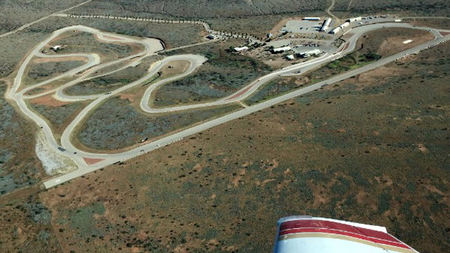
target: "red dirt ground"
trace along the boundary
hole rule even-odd
[[[39,97],[30,100],[31,103],[36,104],[51,106],[56,107],[62,106],[70,103],[60,101],[54,98],[53,98],[51,94],[48,95]]]
[[[88,158],[83,157],[83,158],[88,165],[91,165],[99,162],[104,160],[104,159]]]

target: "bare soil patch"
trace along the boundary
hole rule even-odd
[[[62,106],[68,104],[70,104],[69,103],[58,100],[53,97],[53,94],[49,94],[49,95],[38,97],[31,100],[30,101],[31,103],[36,104],[49,106],[56,107]]]
[[[363,36],[363,38],[359,40],[358,45],[362,48],[366,47],[373,48],[377,48],[375,52],[380,55],[385,56],[392,55],[399,52],[416,46],[422,44],[427,41],[434,39],[433,35],[427,31],[405,28],[385,28],[370,32]],[[412,42],[407,44],[402,43],[406,40],[412,40]]]
[[[88,60],[84,57],[79,57],[71,56],[73,57],[55,58],[51,58],[37,57],[33,58],[32,63],[36,64],[52,62],[56,62],[71,61],[82,61],[86,62]]]

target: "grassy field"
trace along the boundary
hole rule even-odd
[[[326,9],[327,1],[323,0],[316,1],[310,0],[302,0],[290,1],[282,0],[256,1],[250,2],[242,0],[228,2],[224,2],[220,0],[211,0],[206,2],[201,0],[185,1],[165,0],[130,2],[122,0],[115,0],[111,1],[103,0],[98,0],[71,11],[75,13],[84,13],[120,15],[125,15],[144,16],[153,15],[171,18],[194,18],[217,17],[238,17],[268,14],[274,14],[300,12],[315,10],[321,10]]]
[[[157,38],[163,41],[167,48],[172,48],[203,41],[204,29],[202,25],[188,24],[160,24],[148,22],[117,20],[94,18],[63,18],[53,17],[32,27],[36,30],[40,30],[51,31],[71,25],[84,25],[99,29],[104,31],[127,35],[131,36]]]
[[[23,188],[17,192],[3,196],[0,200],[0,218],[2,221],[0,224],[1,233],[0,234],[0,243],[4,252],[63,252],[57,240],[54,236],[54,232],[51,222],[52,212],[46,208],[39,199],[37,194],[39,187],[32,187],[30,188]]]
[[[225,106],[223,107],[172,113],[157,115],[147,115],[140,112],[130,105],[131,101],[127,99],[121,99],[116,97],[107,101],[93,112],[91,116],[86,121],[77,135],[79,142],[86,147],[103,150],[115,150],[128,147],[137,144],[140,140],[146,138],[153,139],[168,133],[191,125],[204,120],[213,118],[241,107],[235,105]]]
[[[148,72],[149,67],[156,61],[157,58],[149,57],[142,60],[142,63],[136,66],[132,67],[128,67],[124,69],[114,73],[107,75],[83,81],[79,83],[64,90],[64,92],[70,95],[87,95],[98,94],[111,91],[126,85],[139,79],[145,76]]]
[[[448,1],[442,0],[430,0],[425,2],[421,2],[412,0],[379,0],[375,1],[365,0],[337,0],[334,9],[338,14],[350,15],[361,14],[373,15],[377,13],[385,13],[402,12],[419,15],[441,15],[448,16],[450,5]]]
[[[36,20],[42,17],[50,14],[57,11],[65,9],[80,3],[84,2],[86,0],[45,0],[39,1],[17,0],[6,0],[0,2],[0,34],[7,33],[5,32],[11,31],[25,24]]]
[[[44,176],[45,176],[39,161],[33,152],[34,148],[34,138],[33,133],[35,130],[33,125],[23,119],[4,98],[4,93],[6,90],[6,86],[4,82],[0,81],[0,118],[1,116],[0,128],[0,195],[6,194],[19,188],[30,186],[38,182]]]
[[[446,29],[450,29],[450,18],[436,19],[430,18],[432,19],[414,18],[410,18],[412,19],[407,19],[404,21],[410,22],[415,25],[420,26],[424,26],[437,28]]]
[[[101,57],[103,62],[105,62],[116,59],[123,58],[132,54],[133,50],[131,46],[123,44],[102,42],[102,41],[96,39],[95,35],[90,33],[82,32],[68,32],[61,35],[61,38],[52,41],[48,46],[59,45],[63,45],[63,49],[55,53],[47,49],[47,54],[60,54],[83,53],[96,53]],[[135,50],[139,51],[143,51],[143,46],[131,44],[138,49]]]
[[[25,55],[38,43],[43,40],[47,37],[50,36],[50,32],[43,32],[26,30],[15,34],[0,38],[0,43],[3,47],[0,47],[0,56],[2,60],[0,64],[0,77],[5,77],[11,74],[16,66]]]
[[[49,79],[63,73],[80,66],[86,62],[80,61],[56,61],[54,62],[31,63],[27,70],[26,76],[23,81],[27,85],[32,85]]]
[[[59,103],[55,100],[49,97],[46,97],[42,99],[37,99],[38,101],[34,103],[29,103],[31,109],[43,116],[50,124],[53,130],[56,135],[61,135],[65,128],[76,115],[80,111],[86,106],[86,102],[66,103]]]
[[[233,53],[227,50],[230,46],[239,45],[240,41],[232,40],[219,43],[210,44],[197,47],[170,52],[170,54],[191,53],[205,55],[209,60],[201,66],[195,73],[183,79],[164,85],[156,91],[154,105],[157,106],[164,106],[187,103],[197,103],[203,101],[212,100],[229,95],[246,85],[258,77],[268,73],[272,70],[270,67],[252,58]]]
[[[248,105],[252,105],[263,101],[280,95],[287,92],[310,84],[310,77],[298,78],[292,77],[294,78],[281,78],[273,80],[260,88],[251,96],[244,100],[244,103]]]
[[[252,16],[284,14],[298,14],[308,16],[305,12],[310,13],[316,11],[323,11],[330,5],[329,1],[322,0],[318,1],[304,0],[291,1],[283,0],[255,1],[250,2],[243,0],[228,2],[217,0],[205,2],[198,0],[186,2],[179,2],[174,0],[166,1],[142,1],[138,3],[132,3],[122,0],[106,1],[108,0],[99,0],[91,3],[71,11],[75,13],[109,14],[114,15],[126,15],[146,17],[179,18],[238,18]],[[420,2],[412,0],[379,0],[375,1],[365,0],[336,0],[333,10],[340,15],[347,16],[362,14],[388,13],[399,12],[420,15],[443,15],[448,16],[448,11],[450,8],[448,1],[442,0],[432,0],[425,2]]]
[[[44,203],[53,213],[52,219],[62,248],[66,250],[117,249],[164,251],[186,250],[195,251],[222,251],[265,252],[272,250],[277,218],[294,214],[306,214],[336,218],[386,226],[391,233],[420,251],[433,252],[447,252],[450,246],[445,230],[447,226],[449,174],[447,162],[448,144],[448,94],[448,55],[450,44],[446,43],[407,60],[381,68],[342,82],[335,86],[320,90],[204,132],[180,142],[127,162],[123,165],[115,165],[41,194]],[[99,211],[80,211],[93,221],[85,226],[73,215],[80,209]],[[96,235],[86,239],[89,234]]]

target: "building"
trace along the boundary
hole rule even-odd
[[[312,21],[320,21],[320,17],[304,17],[303,20]]]
[[[247,46],[242,46],[244,47],[235,47],[234,50],[236,52],[240,52],[245,51],[249,49]]]
[[[51,50],[55,52],[56,52],[62,49],[62,46],[60,45],[57,45],[50,47]]]
[[[341,29],[345,29],[343,28],[350,26],[350,22],[346,22],[340,25]]]
[[[210,34],[205,38],[212,40],[216,39],[216,36],[214,34]]]
[[[319,49],[314,49],[306,51],[299,53],[298,54],[298,55],[304,58],[310,57],[311,56],[315,56],[320,54],[323,52]]]
[[[343,29],[339,26],[330,31],[331,34],[337,34],[338,33]]]
[[[350,18],[346,21],[348,22],[352,22],[361,21],[362,19],[362,17],[353,17],[355,18]]]
[[[285,47],[273,48],[272,51],[274,53],[279,53],[291,50],[291,47],[289,46],[283,46]]]
[[[329,18],[325,20],[320,30],[320,31],[325,32],[327,30],[328,30],[329,27],[331,23],[332,19],[330,18]]]
[[[296,57],[292,54],[290,54],[286,56],[286,59],[290,60],[294,60],[295,58]]]

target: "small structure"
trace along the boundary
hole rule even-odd
[[[343,28],[350,26],[350,22],[346,22],[340,25],[341,29],[345,29]]]
[[[331,34],[337,34],[338,33],[343,29],[339,26],[330,31]]]
[[[315,56],[320,54],[323,52],[319,49],[312,49],[314,50],[309,50],[298,54],[302,57],[305,58],[312,56]]]
[[[50,47],[51,50],[55,52],[56,52],[62,49],[62,46],[60,45],[57,45]]]
[[[294,60],[295,58],[293,54],[290,54],[286,56],[286,59],[290,60]]]
[[[205,38],[212,40],[216,39],[216,36],[214,34],[210,34]]]
[[[291,50],[291,47],[289,46],[283,46],[285,47],[273,48],[272,51],[274,53],[278,53],[285,52]]]
[[[320,21],[320,17],[304,17],[303,20],[312,21]]]
[[[245,51],[249,49],[247,46],[242,46],[244,47],[235,47],[234,50],[236,52],[240,52]]]
[[[270,39],[274,36],[273,35],[272,33],[268,33],[267,36],[268,39]]]
[[[331,18],[327,18],[329,19],[325,20],[320,30],[320,31],[325,32],[327,29],[328,31],[329,26],[331,23],[332,19]]]
[[[403,40],[403,44],[408,44],[412,42],[414,40],[409,39],[404,41]]]
[[[354,18],[350,18],[346,21],[348,22],[352,22],[361,21],[362,19],[362,17],[352,17]]]
[[[398,22],[402,22],[402,20],[400,19],[396,19],[393,21]]]

